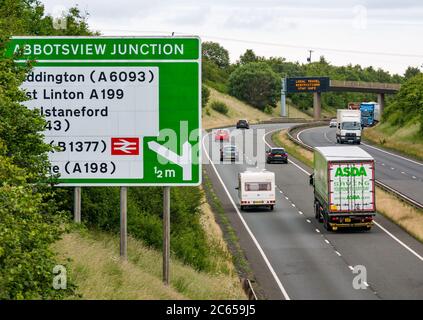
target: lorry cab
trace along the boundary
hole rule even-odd
[[[238,192],[240,207],[242,211],[248,208],[261,207],[266,207],[273,211],[275,203],[275,173],[265,170],[249,169],[238,174]]]
[[[337,112],[337,120],[336,139],[337,143],[341,144],[345,142],[350,143],[355,143],[360,144],[361,140],[361,132],[362,128],[361,123],[361,114],[360,110],[356,110],[338,109]]]
[[[361,118],[361,122],[363,127],[371,126],[374,124],[375,102],[364,102],[360,104]]]

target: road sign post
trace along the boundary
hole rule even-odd
[[[80,223],[81,221],[81,187],[75,187],[74,190],[74,222],[76,223]]]
[[[163,282],[165,285],[169,285],[169,281],[170,251],[170,187],[164,187],[163,190]]]
[[[286,117],[287,116],[286,107],[286,78],[282,78],[281,83],[281,115],[282,117]]]
[[[122,259],[126,260],[127,258],[127,187],[121,187],[120,190],[120,255]]]

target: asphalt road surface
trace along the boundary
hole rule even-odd
[[[238,234],[239,239],[257,279],[267,298],[276,299],[423,299],[423,245],[398,227],[380,215],[376,215],[376,224],[371,231],[348,231],[328,232],[314,219],[313,204],[313,190],[309,183],[309,169],[294,159],[287,164],[265,164],[266,169],[275,172],[277,189],[275,211],[262,210],[240,211],[237,192],[238,173],[257,165],[251,156],[241,155],[238,163],[220,163],[215,151],[219,149],[219,143],[214,141],[212,133],[203,137],[204,159],[215,159],[205,167],[232,225]],[[292,124],[273,124],[267,125],[252,126],[250,130],[231,130],[234,137],[245,135],[245,141],[240,143],[235,137],[237,147],[265,144],[264,139],[271,145],[271,133],[276,130],[288,127]],[[354,289],[353,282],[361,284],[364,289]],[[360,280],[354,278],[360,274]],[[246,131],[254,132],[253,136]]]
[[[365,143],[361,143],[360,147],[365,150],[374,157],[376,166],[376,179],[394,189],[405,195],[413,200],[423,204],[423,163],[403,157],[387,151],[369,145]],[[316,127],[303,130],[298,133],[297,137],[304,143],[312,147],[321,146],[342,146],[336,143],[335,128],[326,127]]]

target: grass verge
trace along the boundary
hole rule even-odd
[[[313,166],[313,154],[311,151],[307,150],[296,144],[290,140],[287,134],[287,129],[279,131],[272,134],[272,141],[277,145],[285,148],[289,155],[291,155],[302,162],[311,167]]]
[[[388,124],[383,123],[373,127],[364,129],[363,132],[364,139],[370,142],[383,147],[420,160],[423,160],[423,138],[419,134],[419,123],[411,123],[401,127],[391,126]]]
[[[238,238],[225,212],[219,199],[215,193],[211,181],[204,169],[203,171],[203,186],[207,200],[214,215],[223,233],[223,236],[233,258],[233,262],[240,277],[246,278],[250,279],[256,293],[260,299],[264,298],[264,295],[262,291],[254,280],[254,274],[248,262],[245,257],[242,247],[240,246]]]
[[[392,194],[376,186],[376,203],[377,211],[396,224],[418,240],[423,242],[423,212],[420,210],[402,201]],[[292,142],[287,135],[287,130],[282,130],[273,134],[272,137],[273,142],[277,145],[285,148],[291,155],[310,167],[313,167],[313,152],[310,151]]]
[[[234,274],[210,274],[198,271],[172,258],[170,272],[170,286],[164,286],[161,279],[162,265],[162,253],[147,247],[141,242],[131,237],[128,238],[128,261],[122,261],[119,256],[119,236],[108,233],[80,228],[64,236],[62,240],[56,243],[53,248],[58,254],[59,261],[67,262],[74,280],[78,287],[77,293],[84,299],[203,299],[245,299],[245,295],[240,284],[238,277]]]

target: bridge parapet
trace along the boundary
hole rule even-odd
[[[360,92],[383,93],[397,93],[402,85],[394,83],[385,83],[369,82],[357,81],[335,80],[330,80],[330,84],[329,89],[331,91],[345,91]]]

